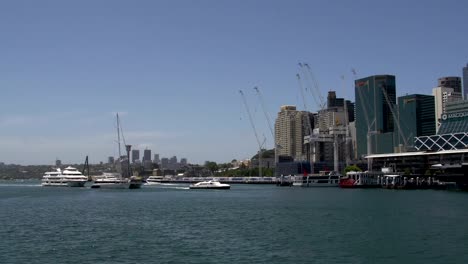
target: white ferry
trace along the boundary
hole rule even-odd
[[[380,182],[385,173],[381,172],[371,172],[367,171],[363,172],[358,172],[352,171],[347,173],[346,172],[346,176],[341,178],[339,185],[342,188],[377,188],[381,187]]]
[[[45,172],[42,181],[42,186],[52,186],[73,187],[83,187],[87,181],[89,179],[85,176],[75,168],[70,166],[61,171],[60,167],[55,171]]]
[[[320,174],[318,175],[298,175],[294,176],[293,185],[293,186],[308,187],[338,187],[341,175],[339,173],[333,172],[320,172]]]

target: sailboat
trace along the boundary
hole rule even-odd
[[[141,187],[142,183],[142,179],[138,177],[134,176],[127,178],[123,178],[121,173],[108,173],[104,172],[102,176],[95,176],[94,182],[91,188],[116,189],[137,189]],[[124,164],[129,162],[127,157],[121,155],[120,142],[121,142],[120,137],[121,129],[120,125],[120,121],[118,113],[116,114],[117,124],[117,133],[118,139],[117,139],[119,151],[119,157],[118,161],[120,166],[124,163]],[[128,171],[128,175],[131,175],[130,171]],[[121,137],[123,138],[123,132]],[[125,139],[124,140],[125,145]]]

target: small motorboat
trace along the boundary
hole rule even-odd
[[[217,181],[202,181],[204,182],[199,182],[195,184],[192,184],[188,187],[191,189],[230,189],[230,185],[228,184],[223,184]]]

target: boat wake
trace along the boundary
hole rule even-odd
[[[0,187],[41,187],[41,184],[0,184]]]

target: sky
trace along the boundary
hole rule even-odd
[[[262,101],[273,122],[281,105],[297,105],[299,109],[304,109],[296,74],[300,72],[299,62],[308,63],[317,82],[319,93],[325,98],[328,91],[335,90],[338,97],[354,100],[354,79],[377,74],[391,74],[396,76],[397,96],[415,93],[430,94],[441,76],[461,76],[463,67],[468,63],[467,1],[450,1],[306,0],[254,0],[144,1],[116,0],[44,1],[2,0],[0,6],[0,162],[20,164],[53,164],[58,157],[64,163],[82,163],[88,154],[91,163],[105,162],[108,156],[118,156],[115,113],[119,113],[126,142],[141,151],[147,148],[163,157],[187,158],[190,163],[221,162],[250,158],[258,149],[258,144],[239,90],[243,90],[260,141],[266,140],[266,148],[273,148],[273,141],[262,107]],[[307,110],[316,112],[319,108],[309,88],[305,98]],[[263,100],[253,90],[257,86],[261,92]],[[350,70],[356,69],[356,77]]]

